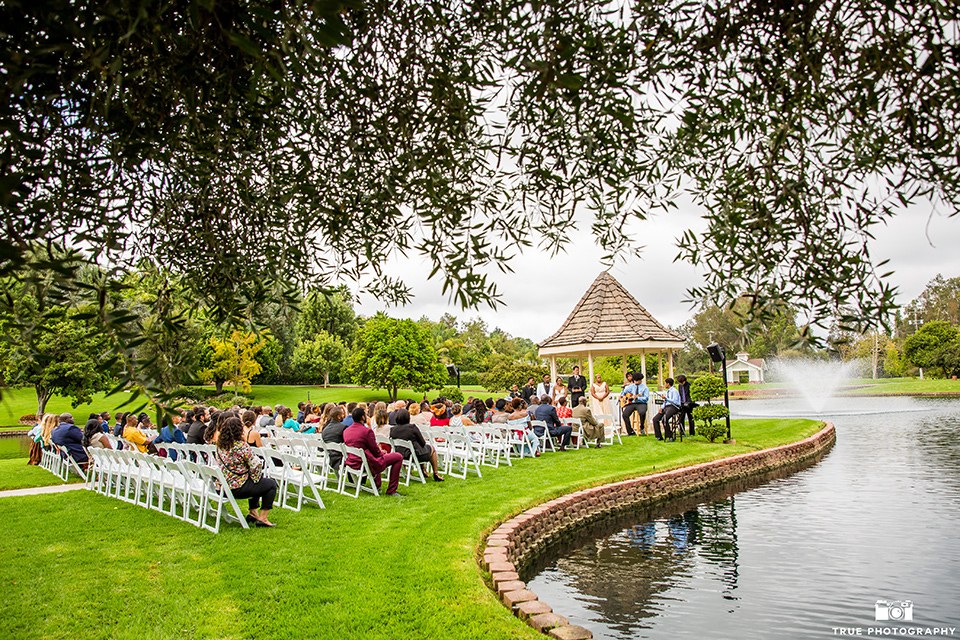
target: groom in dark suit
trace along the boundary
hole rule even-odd
[[[570,406],[575,407],[579,405],[580,398],[584,397],[585,389],[587,385],[586,379],[581,375],[579,366],[575,366],[573,369],[573,375],[568,378],[568,388],[571,395],[570,400]]]

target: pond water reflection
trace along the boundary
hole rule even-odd
[[[823,415],[837,426],[838,444],[820,461],[785,477],[766,477],[625,516],[576,533],[534,560],[522,576],[539,596],[574,623],[586,626],[599,638],[798,638],[835,636],[834,627],[876,627],[874,604],[880,599],[913,601],[915,628],[951,626],[960,631],[960,401],[895,398],[872,398],[838,401],[835,415]],[[788,401],[740,402],[732,407],[737,415],[798,415],[803,409]]]

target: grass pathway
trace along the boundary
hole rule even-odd
[[[484,477],[413,486],[399,499],[324,495],[327,509],[308,508],[299,514],[278,509],[272,517],[280,526],[272,530],[245,530],[228,525],[217,536],[163,515],[85,491],[4,499],[0,528],[0,638],[291,638],[371,639],[402,638],[542,638],[511,616],[483,585],[475,557],[480,537],[501,521],[531,505],[580,488],[799,440],[817,431],[823,423],[801,420],[743,420],[733,423],[738,445],[710,444],[698,438],[668,445],[649,438],[628,438],[623,446],[575,451],[517,462],[513,468],[484,469]]]

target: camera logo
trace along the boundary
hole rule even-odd
[[[875,604],[875,621],[913,621],[913,601],[894,601],[878,600]]]

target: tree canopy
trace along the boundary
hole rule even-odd
[[[392,400],[396,400],[399,387],[408,387],[424,392],[442,387],[447,381],[448,374],[433,348],[429,334],[412,320],[398,320],[379,314],[366,323],[358,338],[357,349],[351,357],[350,366],[355,383],[388,389]]]
[[[34,242],[55,242],[106,268],[147,259],[172,269],[216,323],[250,323],[253,309],[271,300],[293,300],[297,290],[355,279],[384,300],[405,301],[411,291],[381,267],[390,255],[420,252],[457,302],[465,308],[500,300],[490,274],[510,268],[509,258],[534,243],[558,251],[579,229],[589,228],[611,261],[637,250],[632,224],[671,208],[684,190],[703,208],[707,230],[680,236],[679,257],[704,266],[705,280],[690,298],[718,305],[747,294],[749,316],[762,318],[788,303],[806,323],[839,316],[845,328],[883,321],[893,306],[895,292],[875,270],[868,244],[873,227],[922,199],[934,200],[954,214],[960,201],[957,5],[929,0],[777,2],[564,0],[376,3],[359,0],[305,0],[301,2],[170,0],[107,3],[9,0],[1,5],[0,198],[5,228],[0,240],[0,277],[20,268]],[[107,276],[97,286],[77,288],[101,307],[101,321],[123,326],[127,315],[107,312],[113,283]]]

